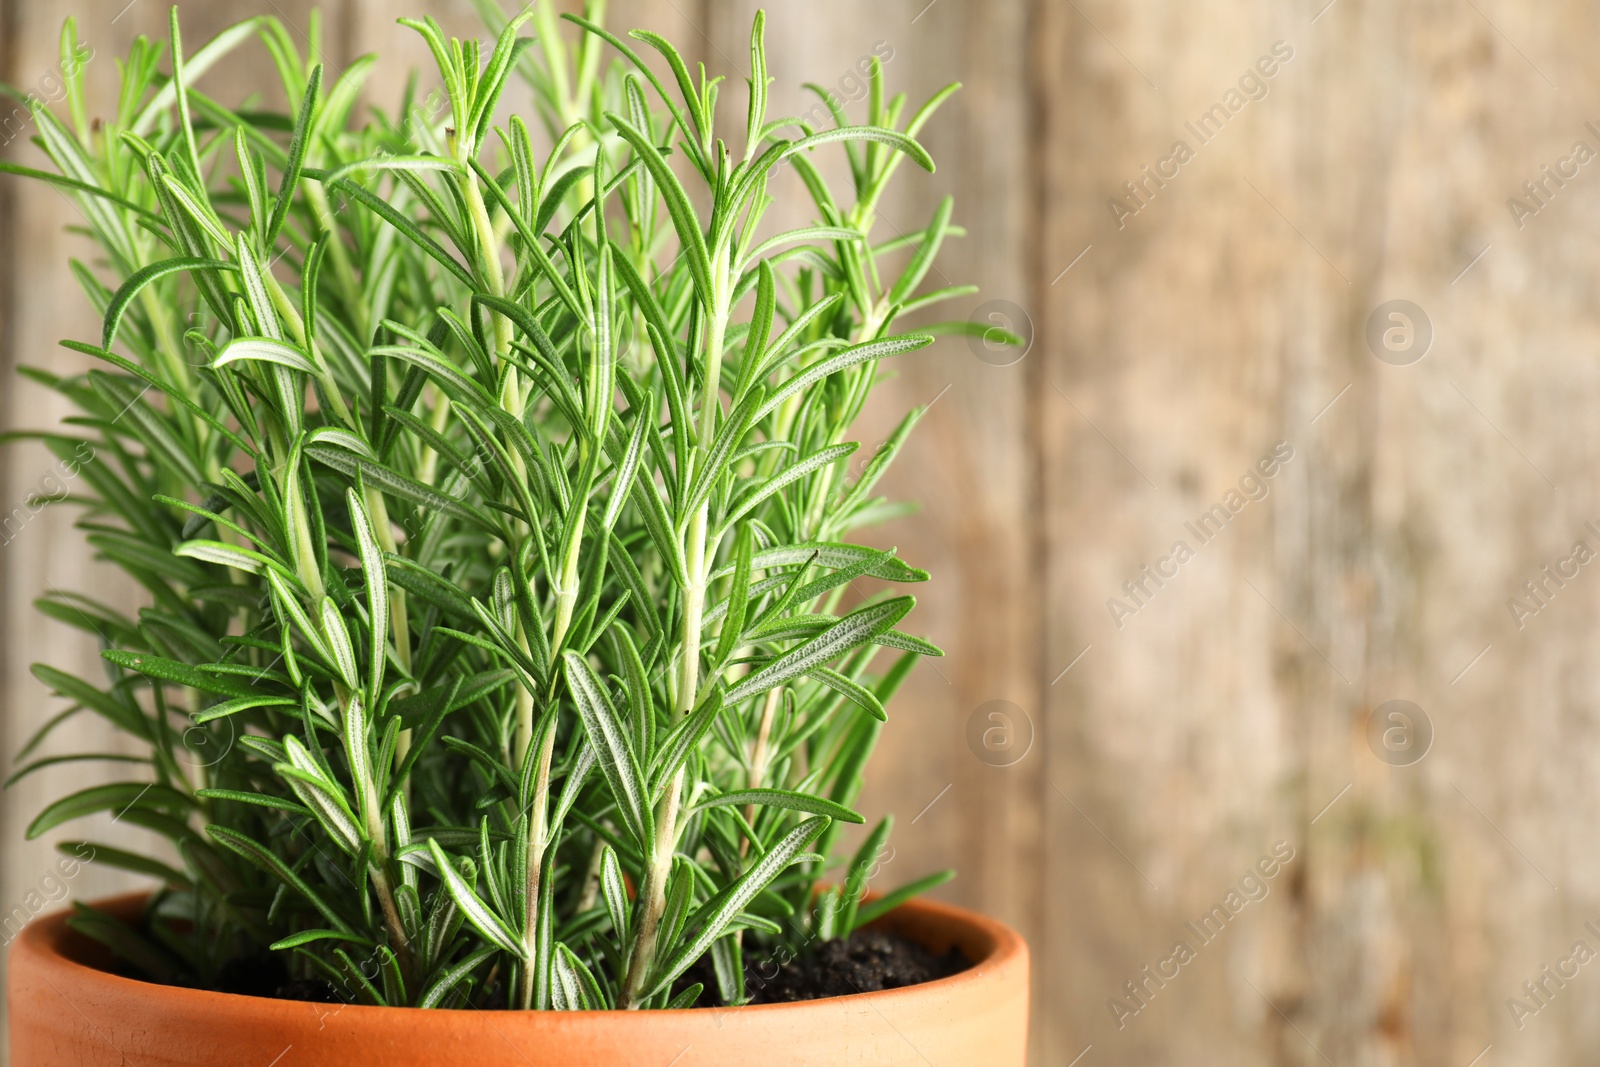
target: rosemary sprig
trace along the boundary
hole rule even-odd
[[[71,501],[97,555],[139,581],[149,601],[134,617],[77,594],[51,594],[40,610],[99,634],[108,672],[103,685],[38,666],[41,682],[149,747],[147,776],[66,796],[38,815],[30,835],[100,810],[169,838],[182,868],[103,846],[96,858],[166,879],[137,932],[87,912],[75,921],[164,978],[214,985],[229,963],[274,951],[297,977],[323,977],[350,999],[398,1006],[485,1003],[545,1009],[685,1006],[704,994],[681,975],[709,953],[724,1003],[747,999],[745,955],[845,934],[875,913],[857,904],[886,847],[887,819],[822,889],[892,693],[930,644],[898,629],[914,598],[880,595],[841,615],[844,592],[860,576],[904,584],[928,577],[894,555],[846,542],[850,529],[895,513],[873,490],[919,415],[915,411],[852,479],[850,431],[886,359],[915,352],[932,336],[897,328],[951,225],[947,201],[923,231],[874,247],[875,211],[902,160],[933,168],[914,136],[945,93],[911,116],[874,65],[868,120],[821,129],[768,115],[763,16],[755,18],[743,142],[731,152],[717,126],[718,83],[654,34],[617,38],[599,25],[600,0],[563,30],[545,0],[512,20],[483,0],[494,44],[448,39],[432,19],[406,20],[434,53],[443,96],[358,121],[355,107],[370,61],[332,77],[274,18],[248,19],[186,57],[174,9],[169,46],[135,40],[114,117],[93,123],[35,106],[36,140],[58,173],[2,168],[52,182],[83,211],[104,263],[77,273],[104,316],[97,343],[66,342],[102,365],[82,376],[30,370],[82,413],[41,440],[82,474]],[[271,54],[293,113],[240,112],[204,94],[193,77],[252,41]],[[778,164],[793,165],[814,204],[813,224],[774,236],[763,225]],[[532,85],[542,139],[519,117],[496,123],[509,79]],[[813,163],[815,152],[847,152],[851,184],[841,197]],[[871,668],[880,648],[899,657],[880,675]]]

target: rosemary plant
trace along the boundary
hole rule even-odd
[[[850,430],[887,358],[924,348],[932,334],[895,332],[902,315],[971,288],[917,293],[951,225],[947,199],[923,230],[874,245],[875,210],[902,162],[933,169],[915,137],[950,89],[913,111],[873,71],[868,122],[853,125],[827,94],[835,126],[768,117],[762,16],[755,17],[744,129],[716,124],[720,80],[691,72],[668,41],[645,31],[620,39],[600,26],[599,0],[564,29],[544,1],[511,21],[486,0],[494,45],[447,39],[433,19],[407,20],[435,55],[442,92],[419,100],[413,79],[397,115],[355,119],[371,56],[333,77],[272,18],[248,19],[186,56],[173,10],[169,45],[133,42],[114,116],[90,121],[80,79],[69,79],[65,121],[36,103],[37,141],[58,171],[3,167],[53,184],[78,205],[100,257],[71,267],[104,319],[97,339],[63,343],[99,364],[82,375],[23,369],[82,412],[57,431],[22,435],[80,460],[79,524],[96,553],[142,585],[149,602],[132,617],[77,592],[45,596],[40,611],[98,636],[107,673],[100,684],[40,664],[36,676],[68,702],[27,748],[78,711],[97,713],[149,750],[147,773],[65,796],[36,817],[30,836],[100,811],[170,839],[181,864],[94,843],[94,858],[161,879],[138,925],[81,906],[73,921],[155,980],[212,986],[273,953],[288,976],[326,981],[364,1003],[557,1009],[685,1006],[713,996],[681,976],[709,955],[722,1003],[748,999],[746,956],[848,934],[948,874],[865,900],[890,827],[885,818],[850,857],[833,861],[892,693],[931,644],[897,629],[914,598],[876,593],[845,613],[844,596],[858,578],[905,584],[927,578],[894,554],[846,542],[849,530],[899,512],[873,490],[921,413],[915,410],[852,477]],[[292,113],[230,108],[197,88],[202,73],[251,40],[274,60]],[[802,179],[815,224],[768,236],[769,181],[783,163]],[[519,72],[532,86],[537,134],[517,115],[494,126],[507,83]],[[814,162],[814,151],[845,153],[850,191],[838,198]],[[64,761],[106,755],[36,758],[12,778]],[[62,54],[80,49],[69,20]]]

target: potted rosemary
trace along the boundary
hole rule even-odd
[[[1000,924],[913,898],[948,873],[882,893],[873,884],[890,827],[885,818],[852,850],[840,843],[892,693],[931,644],[899,628],[915,601],[892,590],[927,574],[847,534],[896,510],[873,492],[920,411],[852,476],[850,430],[886,360],[925,347],[932,332],[902,333],[901,316],[971,289],[920,290],[951,223],[947,199],[923,230],[874,244],[875,210],[902,164],[933,168],[915,137],[949,89],[913,111],[873,73],[868,122],[853,125],[830,98],[833,126],[768,115],[762,15],[754,21],[744,123],[718,122],[719,79],[694,74],[659,35],[605,31],[596,0],[565,32],[546,1],[510,20],[486,3],[494,44],[448,40],[433,20],[405,20],[431,47],[443,89],[357,121],[367,56],[332,80],[275,18],[250,18],[186,55],[173,11],[169,46],[134,41],[114,115],[90,119],[79,77],[69,77],[65,120],[34,101],[37,141],[57,169],[3,168],[51,183],[80,208],[99,259],[72,267],[103,317],[80,374],[25,368],[82,413],[35,439],[80,468],[73,504],[96,555],[136,579],[148,602],[133,616],[79,593],[52,593],[39,607],[102,641],[103,679],[34,669],[67,708],[43,724],[30,751],[73,713],[99,714],[149,752],[143,772],[63,796],[34,819],[31,836],[100,812],[169,840],[163,856],[68,841],[69,853],[155,877],[157,889],[30,924],[10,957],[13,1062],[313,1063],[622,1062],[724,1062],[760,1054],[765,1062],[1023,1062],[1027,949]],[[281,75],[288,113],[233,109],[201,91],[202,75],[251,40],[265,46]],[[763,224],[780,164],[799,175],[814,223],[783,233]],[[502,95],[515,75],[532,85],[536,116],[500,118]],[[817,162],[828,151],[845,156],[850,190],[838,197]],[[78,758],[82,753],[33,758],[12,776]],[[71,21],[61,36],[64,60],[80,50]]]

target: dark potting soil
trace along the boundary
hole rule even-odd
[[[278,958],[237,959],[226,965],[218,975],[214,987],[218,991],[250,996],[328,1003],[336,1001],[331,985],[324,980],[291,978]]]
[[[919,943],[889,930],[858,930],[847,939],[836,938],[817,945],[815,950],[782,962],[773,956],[746,959],[746,982],[751,1004],[786,1003],[907,987],[957,974],[970,968],[973,964],[954,946],[938,956]],[[698,982],[705,986],[696,1006],[723,1005],[710,956],[698,961],[674,985],[675,992]]]
[[[813,951],[793,957],[767,955],[746,959],[746,982],[751,1004],[772,1004],[811,1000],[907,987],[953,975],[971,968],[971,963],[955,946],[938,955],[917,942],[888,930],[859,930],[846,939],[833,939],[817,945]],[[224,968],[213,987],[216,991],[279,999],[326,1003],[354,1002],[354,996],[343,996],[326,980],[291,978],[277,959],[238,960]],[[698,982],[704,986],[695,1006],[724,1006],[709,954],[690,968],[674,983],[674,994]],[[482,1009],[503,1009],[508,1005],[497,981],[488,989],[476,991],[473,1006]]]
[[[319,1003],[332,1003],[337,1001],[330,983],[319,979],[289,979],[276,986],[271,996],[276,999],[304,1001]]]
[[[181,987],[255,997],[328,1003],[339,1000],[331,984],[321,979],[292,979],[278,960],[270,957],[236,959],[223,966],[211,984],[197,985],[183,978],[173,979],[170,984]],[[154,981],[150,975],[119,959],[105,968],[110,973],[141,981]]]

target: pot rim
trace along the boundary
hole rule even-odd
[[[558,1012],[516,1009],[426,1008],[339,1002],[341,1012],[376,1013],[417,1012],[452,1017],[504,1013],[514,1016],[541,1016],[572,1020],[647,1018],[661,1014],[691,1018],[753,1012],[760,1014],[780,1013],[828,1003],[873,1003],[926,991],[934,994],[1028,965],[1028,948],[1023,938],[1006,924],[957,906],[920,898],[908,901],[867,926],[892,930],[939,952],[954,944],[972,961],[970,967],[953,975],[909,986],[808,1000],[726,1007],[714,1006],[644,1012],[613,1009]],[[108,950],[65,924],[74,911],[69,907],[38,917],[26,925],[11,946],[6,970],[14,976],[24,958],[33,966],[106,991],[155,996],[221,1012],[259,1011],[278,1006],[318,1003],[170,985],[118,975],[81,959]],[[124,919],[139,909],[152,892],[138,891],[90,902],[94,907]],[[942,939],[945,944],[929,944],[916,933],[940,927],[958,930],[957,937]]]

